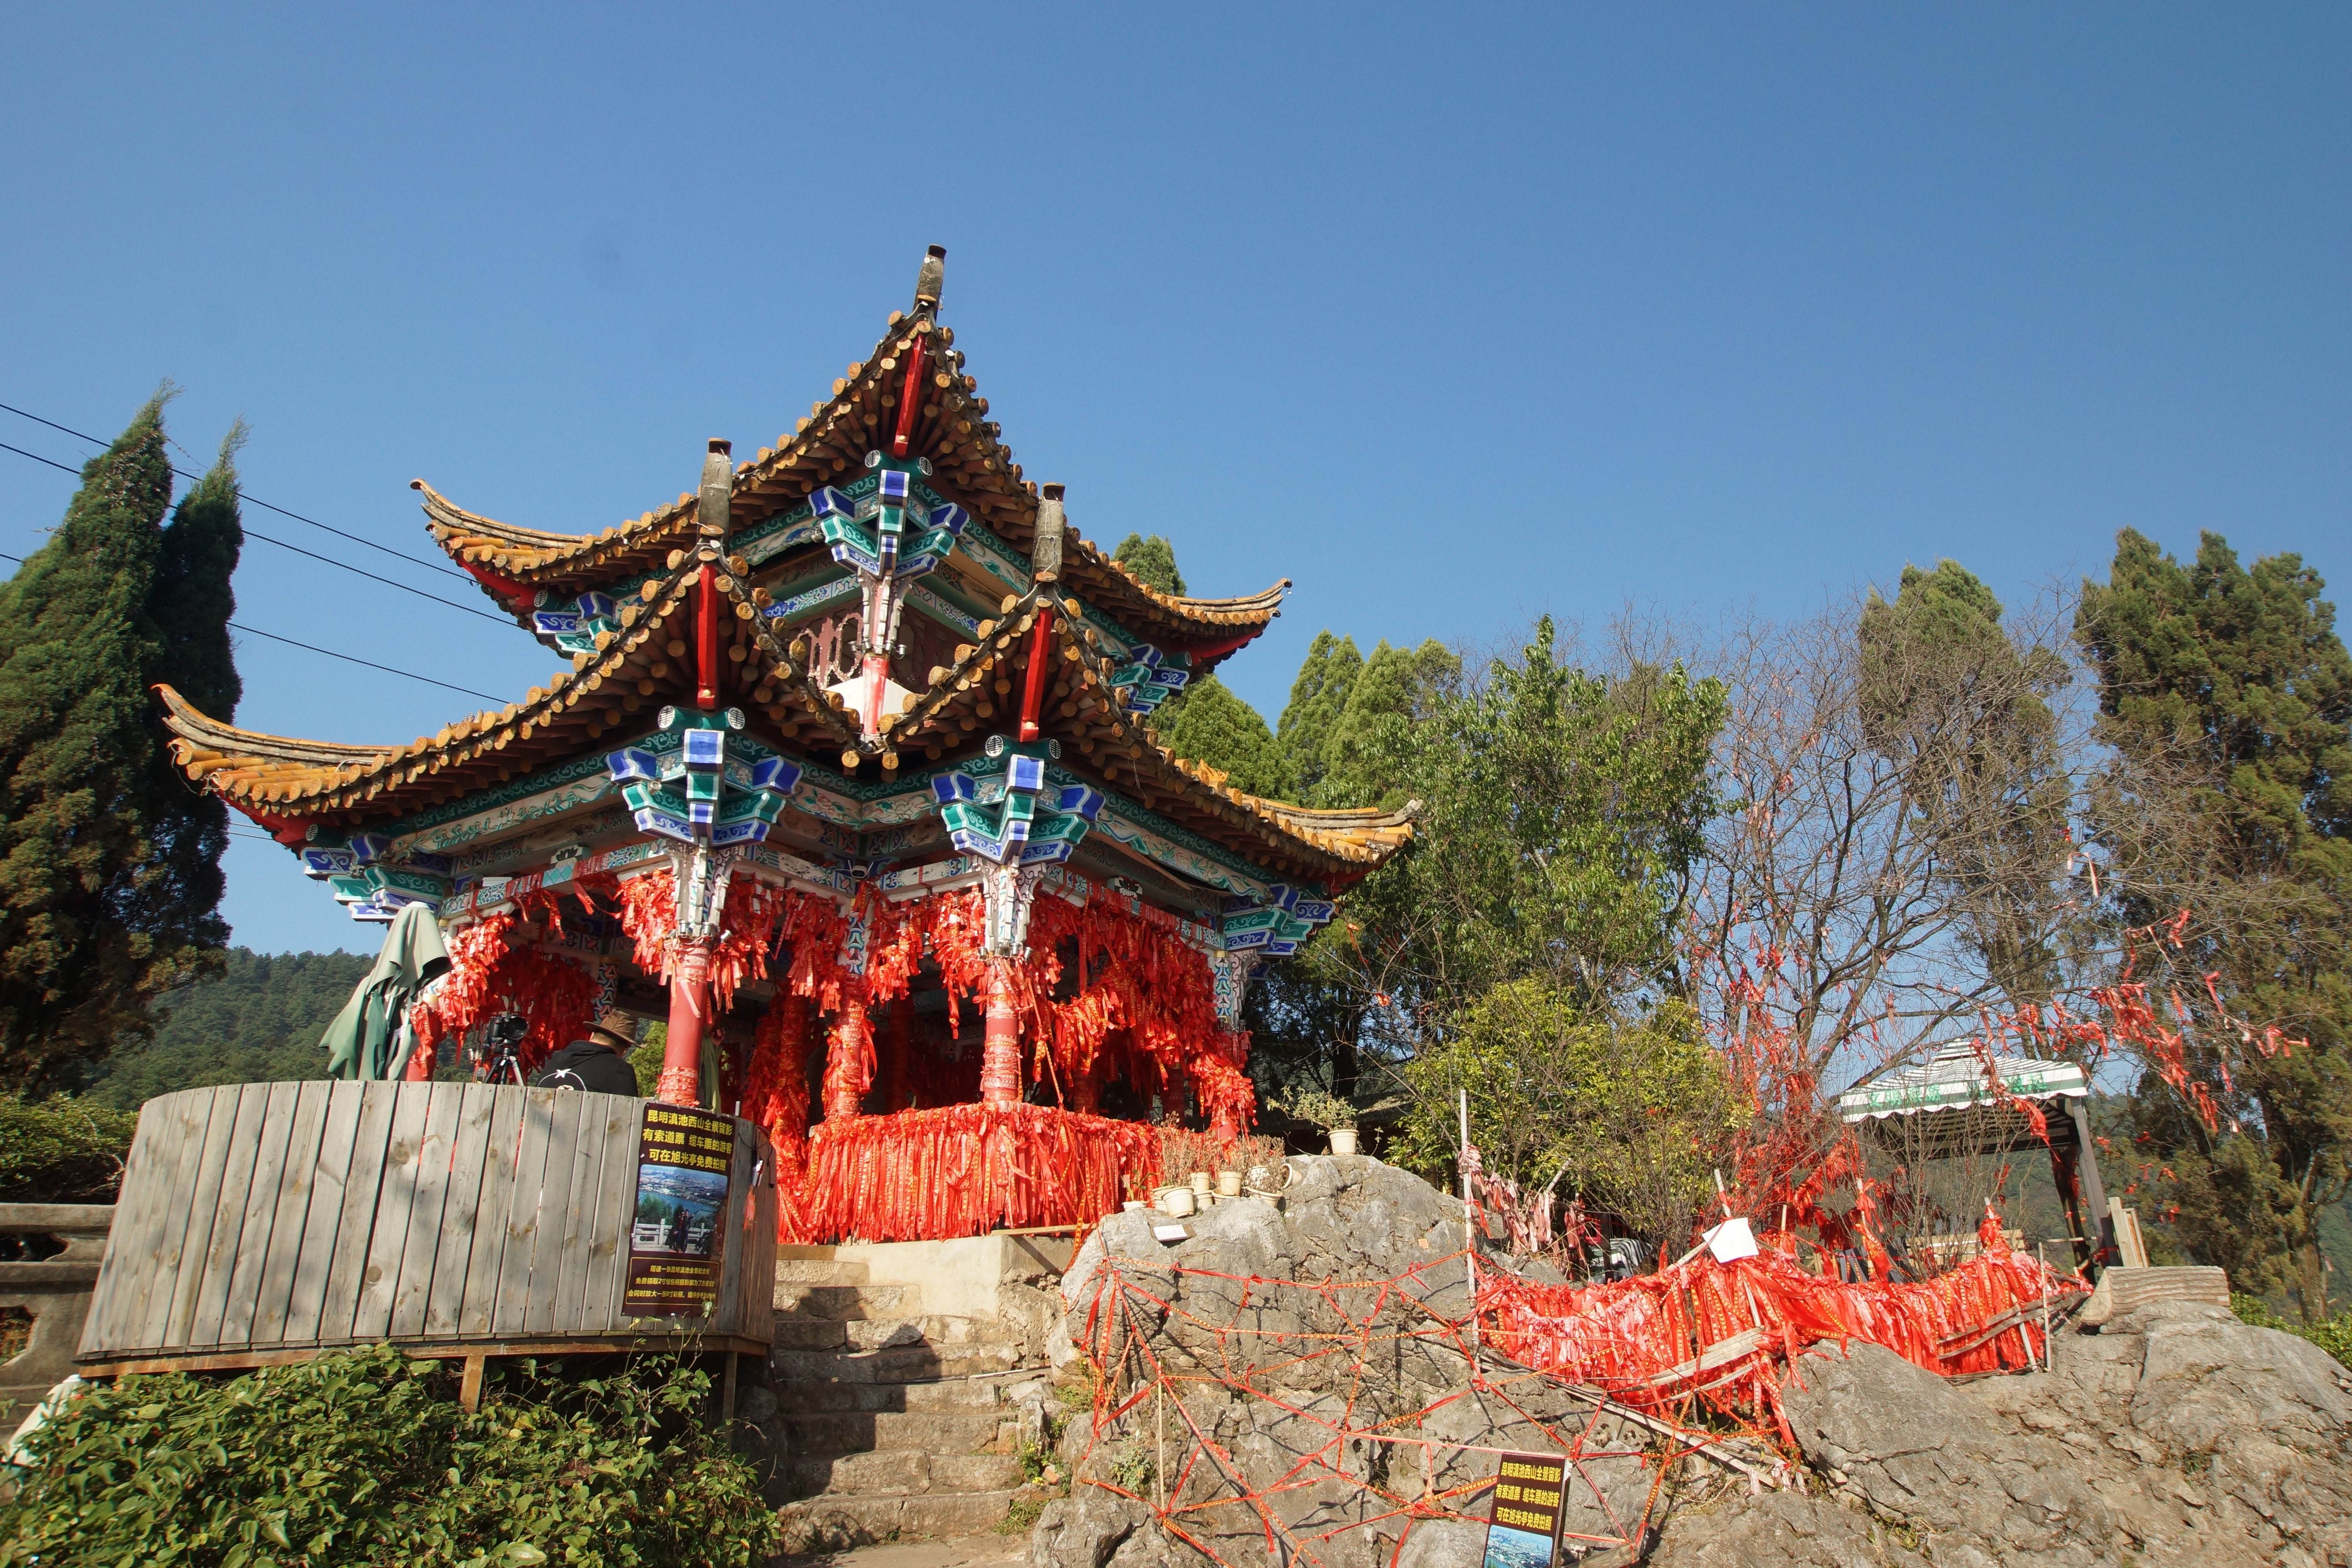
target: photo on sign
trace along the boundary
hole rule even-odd
[[[1551,1568],[1554,1560],[1552,1537],[1501,1525],[1491,1525],[1489,1530],[1483,1568]]]
[[[641,1168],[631,1248],[633,1254],[666,1253],[707,1258],[716,1251],[730,1182],[726,1173],[695,1171],[669,1165],[647,1164]]]

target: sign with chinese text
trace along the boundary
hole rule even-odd
[[[1493,1491],[1484,1568],[1555,1568],[1564,1498],[1566,1461],[1561,1455],[1514,1454],[1502,1456]]]
[[[647,1102],[642,1131],[623,1311],[628,1317],[699,1317],[710,1315],[716,1304],[723,1263],[726,1205],[736,1130],[730,1118],[694,1108]]]

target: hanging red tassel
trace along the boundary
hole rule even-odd
[[[420,1056],[428,1059],[442,1040],[464,1036],[495,1013],[518,1012],[527,1019],[527,1033],[519,1053],[526,1075],[561,1046],[585,1036],[599,989],[597,977],[572,960],[520,940],[533,917],[561,919],[551,899],[541,904],[502,910],[457,932],[447,942],[452,968],[409,1014]]]
[[[825,1121],[810,1134],[808,1163],[795,1210],[803,1218],[800,1233],[813,1239],[909,1240],[982,1235],[993,1228],[1091,1224],[1148,1190],[1159,1168],[1158,1137],[1151,1127],[1039,1106],[970,1103],[889,1115]]]

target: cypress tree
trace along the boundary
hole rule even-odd
[[[1286,771],[1271,729],[1255,709],[1211,674],[1188,687],[1172,717],[1163,721],[1158,731],[1159,740],[1179,757],[1199,762],[1229,773],[1227,786],[1253,794],[1280,796],[1286,784]]]
[[[1172,545],[1167,538],[1156,534],[1148,538],[1132,531],[1113,552],[1113,560],[1139,580],[1162,593],[1181,596],[1188,592],[1176,563]]]
[[[239,559],[243,539],[234,457],[247,435],[241,420],[225,439],[215,466],[183,497],[164,531],[148,607],[157,634],[156,657],[148,672],[147,685],[169,684],[203,711],[224,721],[232,721],[242,693],[227,625],[236,609],[231,579]],[[163,945],[184,950],[209,970],[227,942],[228,929],[216,911],[225,887],[220,862],[226,847],[228,809],[218,796],[192,785],[174,765],[161,739],[151,750],[146,825],[152,851],[133,924]]]
[[[1336,637],[1327,629],[1318,633],[1294,682],[1275,734],[1286,765],[1289,798],[1302,805],[1324,805],[1322,787],[1327,768],[1326,751],[1331,734],[1339,721],[1364,661],[1351,637]]]
[[[1460,659],[1453,651],[1431,638],[1416,647],[1397,647],[1381,640],[1353,679],[1323,744],[1323,775],[1313,805],[1329,808],[1396,807],[1410,795],[1406,777],[1414,726],[1435,716],[1444,697],[1459,688],[1462,673]]]
[[[2204,533],[2194,564],[2181,565],[2140,533],[2122,532],[2107,584],[2084,584],[2076,630],[2100,681],[2101,735],[2118,758],[2094,788],[2094,828],[2115,852],[2117,916],[2137,925],[2190,910],[2184,972],[2212,974],[2232,1010],[2308,1038],[2308,1047],[2273,1055],[2238,1051],[2231,1062],[2190,1039],[2185,1064],[2224,1113],[2218,1132],[2191,1113],[2173,1087],[2147,1073],[2135,1092],[2140,1135],[2178,1173],[2178,1236],[2200,1259],[2224,1265],[2252,1290],[2291,1293],[2309,1318],[2328,1311],[2320,1220],[2352,1183],[2352,660],[2336,632],[2321,579],[2292,553],[2265,558],[2246,570],[2221,535]]]
[[[0,592],[0,1088],[26,1089],[68,1081],[77,1061],[102,1057],[119,1034],[146,1032],[150,1000],[191,970],[190,942],[180,931],[149,930],[152,845],[147,820],[161,737],[145,684],[163,650],[150,605],[163,550],[163,521],[172,491],[158,395],[107,451],[90,460],[61,525]]]

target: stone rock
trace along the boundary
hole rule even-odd
[[[1127,1558],[1122,1552],[1135,1536],[1160,1537],[1149,1510],[1128,1499],[1096,1488],[1046,1504],[1031,1537],[1031,1562],[1037,1568],[1106,1568],[1115,1560],[1140,1564],[1147,1557]]]
[[[1853,1489],[1877,1515],[1927,1530],[2007,1543],[2011,1550],[2050,1554],[2073,1542],[2105,1543],[2116,1538],[2115,1521],[2106,1505],[2082,1481],[2068,1449],[2043,1437],[2005,1432],[1960,1389],[1882,1347],[1857,1342],[1843,1349],[1825,1344],[1799,1358],[1781,1391],[1784,1413],[1808,1460]]]
[[[1802,1459],[1788,1489],[1763,1489],[1697,1458],[1668,1463],[1662,1483],[1656,1441],[1637,1425],[1601,1418],[1569,1391],[1487,1356],[1478,1377],[1450,1324],[1465,1315],[1469,1281],[1459,1200],[1370,1157],[1294,1158],[1284,1204],[1228,1201],[1186,1221],[1183,1238],[1160,1242],[1152,1211],[1113,1215],[1087,1240],[1062,1283],[1061,1317],[1043,1332],[1066,1386],[1085,1378],[1084,1352],[1123,1350],[1122,1391],[1143,1363],[1131,1335],[1179,1382],[1183,1400],[1145,1398],[1121,1415],[1079,1411],[1064,1427],[1056,1457],[1074,1477],[1073,1495],[1048,1506],[1031,1545],[1034,1568],[1194,1568],[1205,1559],[1157,1525],[1151,1509],[1099,1485],[1114,1474],[1145,1497],[1191,1454],[1192,1427],[1217,1446],[1181,1477],[1184,1528],[1230,1563],[1265,1561],[1264,1508],[1326,1568],[1472,1568],[1483,1556],[1483,1523],[1402,1517],[1396,1500],[1449,1491],[1468,1511],[1500,1448],[1556,1452],[1580,1434],[1588,1451],[1568,1500],[1569,1531],[1634,1540],[1585,1559],[1589,1568],[1643,1563],[1685,1568],[1786,1563],[1811,1568],[1971,1568],[2290,1564],[2352,1568],[2352,1375],[2310,1344],[2195,1303],[2156,1300],[2118,1313],[2098,1331],[2057,1333],[2050,1370],[1955,1384],[1874,1344],[1821,1345],[1796,1361],[1779,1394]],[[1407,1441],[1335,1438],[1335,1426]]]
[[[1406,1538],[1395,1568],[1464,1568],[1479,1563],[1484,1556],[1486,1527],[1457,1521],[1438,1520],[1417,1524]]]
[[[2304,1340],[2247,1326],[2208,1306],[2166,1301],[2119,1315],[2094,1335],[2063,1331],[2053,1342],[2053,1370],[1953,1384],[1874,1346],[1819,1347],[1798,1361],[1783,1391],[1784,1406],[1813,1473],[1806,1489],[1750,1498],[1718,1484],[1696,1488],[1670,1509],[1654,1563],[1700,1568],[1734,1562],[2001,1563],[2030,1558],[2056,1564],[2352,1564],[2352,1402],[2339,1366]]]

